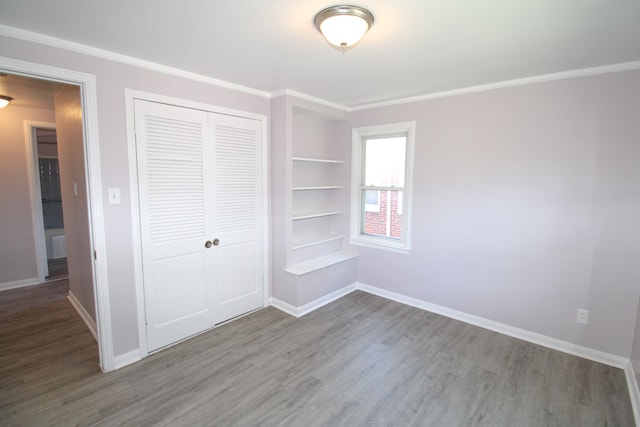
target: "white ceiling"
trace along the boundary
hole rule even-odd
[[[371,10],[377,21],[359,45],[344,55],[329,46],[313,26],[313,17],[320,10],[336,2],[324,0],[170,0],[120,0],[98,1],[74,0],[0,0],[0,24],[48,35],[135,57],[269,92],[290,89],[350,107],[371,103],[553,73],[640,60],[640,0],[363,0],[354,2]]]

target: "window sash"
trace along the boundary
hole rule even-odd
[[[400,134],[363,137],[361,142],[362,146],[360,147],[362,156],[361,173],[361,185],[376,187],[386,183],[389,186],[404,186],[406,180],[407,152],[408,136],[405,132]],[[386,150],[382,150],[386,155],[384,166],[380,167],[375,161],[370,165],[373,168],[367,168],[367,159],[369,159],[369,150],[376,152],[378,156],[382,155],[379,145],[377,150],[374,148],[369,148],[370,143],[374,144],[381,141],[385,141]],[[380,172],[384,172],[384,178],[378,175],[369,176],[370,181],[375,181],[368,185],[367,182],[367,172],[371,169]],[[379,157],[375,157],[369,160],[382,160]],[[402,172],[396,175],[393,171]],[[394,185],[394,177],[398,180]],[[402,158],[398,155],[402,153]],[[389,140],[397,140],[392,142]]]
[[[402,237],[404,226],[404,220],[401,211],[399,210],[402,197],[403,190],[396,187],[379,190],[372,190],[368,187],[361,187],[360,222],[360,235],[375,238],[389,239],[393,241],[402,241]],[[366,197],[366,191],[376,191],[378,194],[378,204],[375,209],[369,209],[370,204],[367,204]]]
[[[361,196],[364,201],[364,208],[363,208],[365,212],[379,212],[380,208],[380,191],[375,189],[361,189]],[[371,193],[375,195],[375,201],[368,199],[368,197]]]

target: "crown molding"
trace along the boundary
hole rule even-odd
[[[349,112],[365,110],[384,107],[430,100],[499,89],[565,79],[583,77],[611,73],[635,70],[640,69],[640,61],[629,62],[561,72],[528,77],[493,83],[474,86],[404,98],[361,105],[348,108]]]
[[[281,96],[288,95],[346,112],[352,112],[405,104],[480,92],[558,80],[634,70],[640,69],[640,61],[635,61],[534,76],[432,93],[348,107],[340,104],[292,90],[286,89],[270,92],[256,89],[176,68],[66,40],[20,29],[0,24],[0,36],[4,36],[54,47],[142,68],[244,93],[265,98],[276,98]]]
[[[22,40],[62,49],[95,57],[142,68],[199,82],[219,87],[233,90],[260,97],[267,98],[271,98],[271,93],[222,80],[213,78],[200,74],[164,65],[121,54],[66,40],[20,29],[0,24],[0,36]]]
[[[271,93],[271,97],[274,98],[287,95],[328,107],[341,111],[345,112],[349,112],[351,110],[349,108],[339,104],[323,99],[292,90],[288,89],[283,89]]]

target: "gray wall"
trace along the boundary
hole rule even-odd
[[[417,120],[414,181],[413,250],[410,256],[357,247],[352,248],[360,253],[358,275],[360,282],[481,317],[620,356],[630,357],[640,286],[640,264],[636,258],[640,251],[640,119],[640,70],[529,85],[352,113],[352,127],[411,120]],[[576,309],[587,308],[591,313],[589,326],[576,325]]]
[[[2,241],[0,248],[0,284],[23,281],[38,282],[38,277],[34,236],[33,214],[31,204],[29,189],[29,175],[32,170],[32,159],[27,158],[27,148],[24,131],[24,120],[51,123],[55,122],[54,112],[50,110],[23,108],[13,105],[0,110],[0,234]]]
[[[66,86],[54,96],[60,178],[66,241],[70,291],[78,300],[90,316],[95,320],[95,300],[94,296],[90,229],[88,208],[89,204],[86,181],[83,138],[82,108],[79,87],[73,86]],[[77,195],[73,190],[75,185],[77,189]]]
[[[194,81],[172,76],[85,55],[6,37],[0,37],[0,56],[38,63],[96,75],[97,89],[99,133],[105,228],[108,265],[107,269],[109,285],[114,353],[117,357],[138,348],[136,302],[133,261],[132,230],[125,107],[125,88],[161,94],[265,115],[269,113],[269,99],[255,96]],[[108,205],[106,199],[108,187],[121,188],[122,205]]]

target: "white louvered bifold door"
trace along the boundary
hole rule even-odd
[[[142,247],[148,351],[155,350],[210,328],[216,323],[216,294],[212,280],[214,249],[204,246],[213,237],[212,208],[214,202],[213,181],[213,149],[209,133],[208,116],[206,112],[151,102],[135,100],[135,119],[139,190],[140,222]]]
[[[219,245],[214,247],[215,265],[214,273],[217,285],[218,323],[227,320],[263,306],[263,262],[262,219],[264,214],[262,203],[262,153],[261,122],[249,119],[210,113],[209,119],[211,136],[215,146],[215,193],[213,221],[215,238],[219,240]]]

